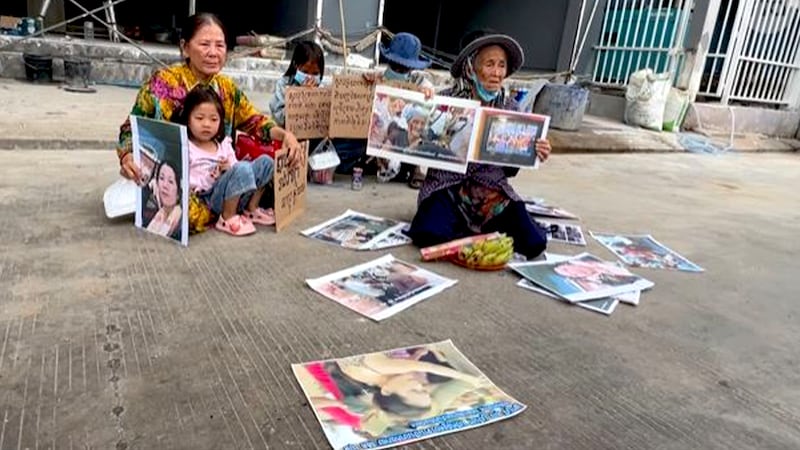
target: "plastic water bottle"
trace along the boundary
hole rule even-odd
[[[85,21],[84,24],[84,38],[88,40],[90,40],[94,39],[94,26],[93,22],[89,21]]]

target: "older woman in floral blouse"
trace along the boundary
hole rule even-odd
[[[470,163],[466,174],[430,169],[419,194],[417,211],[408,234],[418,246],[425,247],[476,234],[501,231],[514,238],[514,251],[530,259],[540,255],[546,248],[546,232],[528,216],[524,203],[508,182],[508,178],[516,175],[519,169],[474,163]],[[478,31],[465,38],[467,42],[451,67],[451,73],[457,84],[439,94],[453,97],[479,100],[483,106],[512,110],[516,109],[516,102],[508,97],[502,86],[502,81],[523,66],[524,57],[523,50],[517,41],[506,35]],[[540,139],[535,144],[539,160],[546,161],[551,149],[548,140]]]
[[[237,130],[248,134],[266,143],[276,140],[281,141],[288,150],[291,161],[299,161],[301,147],[293,134],[281,128],[268,116],[260,113],[230,78],[220,73],[226,61],[227,50],[224,27],[221,21],[213,14],[201,13],[189,17],[187,24],[182,29],[181,49],[184,59],[183,63],[156,71],[140,89],[131,113],[133,115],[170,121],[174,113],[180,109],[187,94],[196,84],[204,84],[212,87],[222,100],[224,112],[225,133],[230,136]],[[121,127],[117,151],[123,176],[134,181],[139,179],[139,169],[133,161],[130,123],[127,119]]]

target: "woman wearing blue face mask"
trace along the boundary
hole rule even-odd
[[[544,230],[531,220],[521,199],[509,183],[508,178],[516,175],[519,169],[470,162],[466,174],[430,169],[418,197],[418,209],[408,234],[419,247],[426,247],[477,234],[493,232],[505,233],[513,238],[515,252],[532,259],[543,252],[546,246],[546,235]],[[451,74],[456,81],[454,86],[439,94],[446,96],[479,100],[483,106],[503,109],[516,110],[516,102],[508,96],[502,86],[503,80],[521,68],[524,60],[523,50],[517,41],[508,36],[479,30],[465,37],[462,49],[451,67]],[[551,150],[548,140],[540,139],[534,144],[540,161],[546,160]]]
[[[324,54],[322,48],[313,41],[300,41],[294,49],[292,59],[283,77],[278,80],[275,87],[275,91],[269,105],[274,119],[281,127],[285,127],[285,91],[288,86],[318,87],[324,75]]]

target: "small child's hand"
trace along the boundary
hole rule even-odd
[[[306,77],[302,85],[302,86],[307,87],[317,87],[318,83],[316,77],[311,76],[307,76],[309,77]]]
[[[228,157],[223,157],[219,159],[218,166],[217,166],[220,172],[224,172],[228,170],[232,167],[232,163]]]
[[[211,178],[215,180],[219,177],[221,173],[219,164],[212,169],[212,170],[210,174]]]

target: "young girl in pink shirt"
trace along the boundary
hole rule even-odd
[[[219,230],[235,236],[249,235],[256,231],[255,224],[272,226],[275,222],[273,209],[259,208],[259,202],[267,185],[273,177],[273,160],[267,156],[262,156],[252,161],[237,161],[231,142],[231,138],[225,135],[223,118],[224,110],[218,95],[211,86],[198,85],[187,94],[182,110],[177,115],[175,121],[187,126],[189,139],[189,180],[190,190],[198,195],[219,217],[215,227]]]

